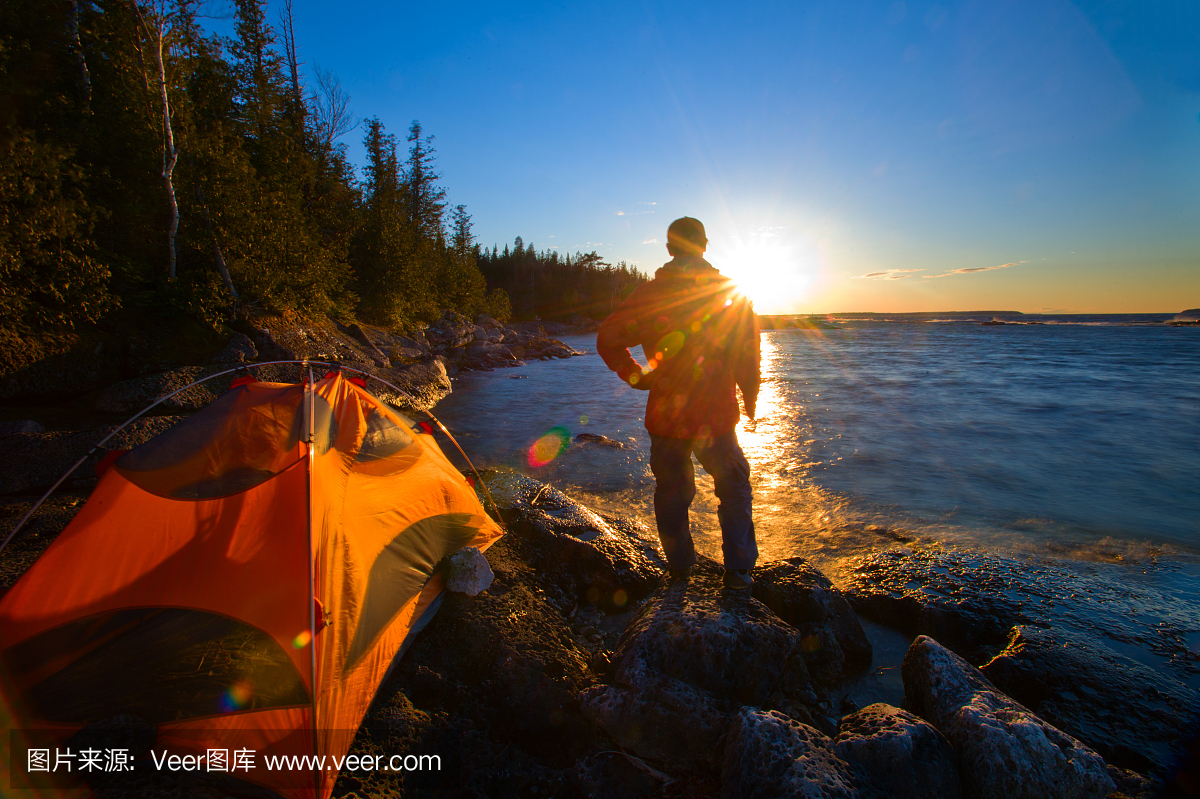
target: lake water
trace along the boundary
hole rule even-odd
[[[1147,557],[1192,560],[1200,551],[1200,329],[1163,326],[1164,315],[1109,317],[1033,317],[1047,324],[988,326],[966,321],[848,321],[841,330],[764,332],[759,422],[738,429],[753,471],[761,561],[802,554],[834,573],[852,554],[913,541],[1083,559],[1120,560]],[[559,487],[603,511],[636,516],[653,528],[648,436],[642,425],[646,394],[624,386],[595,354],[594,335],[567,339],[587,356],[457,377],[453,393],[434,410],[479,466],[515,468]],[[710,478],[697,469],[701,490],[692,512],[698,549],[719,558],[719,535]],[[625,444],[625,449],[573,443],[547,464],[529,455],[536,441],[556,428],[559,434],[597,433]]]

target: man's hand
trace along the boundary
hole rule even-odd
[[[635,389],[648,391],[652,386],[657,373],[653,370],[646,372],[638,371],[629,373],[625,379],[628,385]]]
[[[756,421],[756,405],[753,403],[745,403],[745,412],[748,419],[752,423]]]

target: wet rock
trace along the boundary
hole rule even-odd
[[[239,333],[234,335],[220,351],[208,360],[208,364],[227,364],[231,365],[252,362],[258,358],[258,352],[253,342],[248,336]]]
[[[835,752],[845,761],[859,765],[881,792],[897,799],[958,799],[962,794],[955,753],[943,735],[927,722],[908,712],[879,702],[842,718],[834,745]]]
[[[1102,642],[1065,631],[1021,626],[1012,629],[1006,648],[980,669],[992,683],[1057,727],[1087,743],[1113,765],[1142,772],[1165,767],[1169,759],[1171,743],[1186,736],[1188,720],[1200,713],[1200,697],[1192,690],[1104,646]]]
[[[556,339],[538,337],[521,341],[510,349],[517,358],[531,360],[547,360],[556,358],[561,359],[585,354]]]
[[[84,463],[72,473],[64,485],[69,488],[87,488],[97,483],[95,467],[109,450],[131,449],[166,430],[186,417],[180,416],[157,416],[139,419],[105,442],[104,447],[88,454],[107,435],[117,429],[116,425],[81,431],[52,431],[39,434],[15,433],[0,437],[0,450],[5,456],[0,462],[0,495],[27,493],[47,489],[81,458],[87,457]]]
[[[1007,632],[1013,625],[1029,621],[1018,602],[1009,595],[1019,577],[1008,569],[1010,565],[990,556],[961,553],[941,553],[890,550],[867,556],[850,575],[845,592],[855,609],[864,616],[914,635],[927,635],[942,640],[979,662],[994,653],[1007,637]]]
[[[819,731],[777,712],[766,712],[743,707],[734,717],[725,750],[721,794],[724,799],[774,799],[781,796],[805,797],[809,799],[855,799],[875,796],[869,787],[864,790],[854,767],[838,756],[830,739]]]
[[[217,374],[228,369],[228,365],[205,367],[186,367],[150,376],[118,382],[108,387],[96,400],[95,410],[107,413],[132,414],[143,410],[161,398],[175,394],[159,404],[156,408],[177,412],[193,412],[206,406],[226,391],[236,377],[236,373],[221,376],[192,387],[181,393],[174,393],[207,376]]]
[[[1092,749],[1044,721],[994,687],[980,672],[931,638],[921,635],[912,644],[902,664],[906,705],[939,728],[957,752],[964,796],[968,799],[1102,799],[1115,790],[1103,759]]]
[[[477,547],[465,547],[449,556],[446,573],[446,585],[448,590],[470,596],[476,596],[489,587],[493,581],[495,576],[482,552]]]
[[[602,435],[587,433],[581,433],[575,436],[574,441],[579,444],[598,445],[616,449],[625,449],[626,445],[622,442],[614,440]]]
[[[665,584],[638,609],[613,655],[613,685],[593,689],[580,698],[585,714],[621,743],[640,755],[699,768],[719,762],[719,741],[728,726],[729,715],[742,705],[762,706],[815,701],[799,649],[799,634],[752,597],[722,590],[720,567],[702,560],[690,581]]]
[[[659,795],[662,782],[650,774],[645,766],[639,768],[630,758],[619,752],[611,751],[596,754],[578,761],[575,768],[577,783],[583,794],[591,799],[646,799]]]
[[[544,574],[543,585],[559,608],[566,613],[577,602],[598,603],[617,612],[656,588],[662,569],[644,553],[645,544],[628,533],[610,526],[603,518],[554,488],[518,474],[491,472],[485,478],[493,497],[500,506],[512,533],[523,538],[530,546],[530,562]]]
[[[1163,792],[1155,782],[1142,775],[1130,770],[1120,768],[1109,764],[1107,771],[1117,788],[1117,792],[1109,795],[1108,799],[1161,799]]]
[[[1005,646],[1012,626],[1027,625],[1077,632],[1093,640],[1113,640],[1161,658],[1164,666],[1184,680],[1200,674],[1200,654],[1188,649],[1189,635],[1200,626],[1200,615],[1190,597],[1146,587],[1145,576],[1178,568],[1151,558],[1133,562],[1105,563],[1012,557],[953,550],[893,550],[862,557],[842,588],[858,614],[912,635],[931,635],[974,663],[985,663]]]
[[[519,362],[509,348],[499,343],[494,343],[484,339],[477,339],[465,347],[464,356],[467,365],[472,368],[492,368],[500,366],[516,366]]]
[[[31,420],[0,421],[0,437],[6,436],[12,434],[31,434],[35,435],[45,432],[45,428],[38,422]]]
[[[753,596],[764,604],[783,620],[801,631],[801,644],[810,673],[818,680],[831,684],[841,678],[846,670],[869,666],[872,658],[872,648],[857,616],[847,600],[832,584],[828,578],[802,558],[794,558],[768,565],[754,572]]]

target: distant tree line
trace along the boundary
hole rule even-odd
[[[198,23],[196,0],[6,0],[0,3],[0,335],[7,341],[66,332],[86,323],[178,325],[182,321],[219,330],[237,316],[288,311],[359,319],[399,327],[431,319],[443,308],[505,316],[509,303],[502,289],[489,293],[465,206],[449,208],[435,168],[431,140],[415,121],[407,133],[407,154],[377,118],[361,127],[369,159],[360,182],[338,140],[355,127],[337,78],[317,68],[309,84],[302,79],[288,2],[276,26],[268,23],[265,0],[234,0],[235,32],[231,38],[205,34]]]
[[[510,300],[514,317],[520,319],[569,319],[573,314],[602,320],[647,277],[623,261],[614,266],[607,263],[594,251],[561,256],[554,250],[538,252],[533,244],[525,245],[521,237],[516,237],[512,250],[506,244],[502,252],[495,245],[490,252],[485,249],[476,253],[476,263],[486,279],[488,288],[494,292],[503,292]]]

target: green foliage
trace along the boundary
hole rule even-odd
[[[235,32],[229,40],[205,35],[195,20],[196,0],[6,0],[0,3],[0,332],[7,336],[64,334],[80,324],[97,323],[119,333],[141,324],[222,332],[234,318],[250,313],[327,314],[401,327],[438,317],[447,307],[472,317],[482,310],[504,321],[512,314],[506,291],[487,288],[466,207],[448,208],[431,140],[415,121],[407,132],[408,156],[401,162],[395,139],[377,119],[366,124],[368,163],[359,183],[337,138],[352,126],[335,78],[318,73],[319,91],[303,100],[292,47],[282,54],[262,0],[234,0]]]
[[[0,150],[0,326],[20,334],[73,328],[79,322],[95,322],[117,302],[108,292],[109,271],[96,258],[90,235],[94,217],[79,189],[79,171],[70,164],[70,152],[56,145],[41,144],[25,133],[10,139]]]

